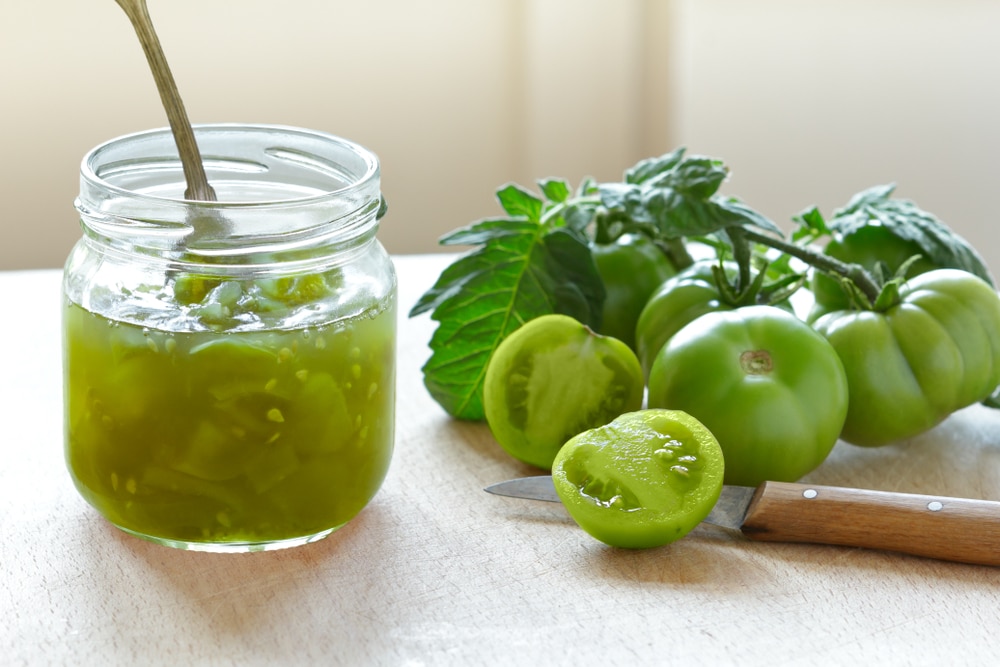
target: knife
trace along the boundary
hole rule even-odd
[[[891,551],[941,560],[993,566],[1000,566],[1000,502],[782,482],[765,482],[757,488],[725,485],[717,503],[704,521],[739,531],[751,540],[836,545]],[[550,475],[513,479],[486,487],[486,491],[498,495],[560,503]]]

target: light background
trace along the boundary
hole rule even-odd
[[[941,217],[979,249],[995,272],[1000,266],[995,219],[995,158],[1000,148],[1000,3],[987,0],[842,0],[834,2],[779,0],[358,0],[149,0],[150,10],[194,122],[269,122],[320,129],[358,141],[379,154],[390,212],[379,235],[394,254],[437,251],[436,238],[450,229],[499,212],[492,193],[509,180],[529,185],[543,177],[616,179],[635,161],[685,145],[690,152],[722,157],[734,170],[725,188],[786,227],[790,216],[815,203],[828,213],[861,188],[895,181],[898,193]],[[59,267],[80,232],[72,206],[81,156],[94,145],[121,134],[165,125],[165,118],[136,38],[114,0],[3,0],[0,10],[0,197],[0,269]]]

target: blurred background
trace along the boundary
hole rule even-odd
[[[509,180],[529,185],[544,177],[618,179],[629,165],[684,144],[690,152],[720,157],[733,169],[723,191],[739,196],[788,229],[790,216],[815,203],[827,214],[867,186],[894,181],[898,193],[939,216],[978,248],[996,274],[1000,267],[993,198],[1000,142],[1000,3],[988,0],[842,0],[831,2],[780,0],[379,0],[149,0],[150,10],[193,122],[279,123],[327,131],[362,143],[381,157],[384,192],[391,208],[378,235],[391,253],[435,252],[440,234],[499,211],[493,192]],[[80,233],[73,208],[80,160],[86,151],[111,137],[167,124],[144,57],[125,15],[113,0],[3,0],[0,15],[0,184],[0,270],[59,267]]]

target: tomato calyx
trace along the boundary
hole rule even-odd
[[[726,270],[725,264],[721,261],[712,267],[712,276],[722,301],[733,308],[755,305],[776,305],[785,301],[802,286],[807,276],[795,273],[781,272],[777,278],[767,282],[770,264],[768,260],[752,251],[747,235],[748,231],[744,227],[734,226],[724,230],[728,237],[736,269],[735,272]]]
[[[848,296],[852,309],[879,312],[885,312],[901,303],[900,290],[907,281],[910,267],[922,258],[919,254],[909,257],[891,276],[888,267],[884,263],[876,264],[873,271],[870,275],[879,289],[877,296],[873,301],[859,287],[852,279],[846,276],[837,276],[842,288]]]
[[[734,278],[726,271],[724,263],[712,264],[712,277],[722,302],[734,308],[752,305],[776,305],[785,301],[801,286],[805,277],[798,275],[789,275],[770,282],[766,282],[768,263],[764,262],[759,269],[751,270],[749,284],[741,288],[739,275]]]

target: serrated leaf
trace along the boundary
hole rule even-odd
[[[622,183],[605,183],[597,186],[601,202],[605,207],[611,210],[620,209],[630,213],[642,206],[643,190],[642,186]]]
[[[409,317],[414,317],[434,309],[462,290],[467,282],[476,278],[479,272],[490,272],[489,264],[477,264],[482,257],[477,252],[457,260],[445,268],[434,285],[417,302],[409,312]],[[477,245],[500,241],[509,237],[530,236],[539,233],[539,225],[526,221],[503,219],[486,219],[456,230],[444,236],[439,242],[443,245]]]
[[[876,205],[889,200],[895,188],[895,184],[886,184],[874,186],[853,195],[847,204],[843,207],[834,211],[833,218],[845,218],[869,206]]]
[[[961,269],[976,275],[992,285],[993,279],[984,260],[971,244],[933,215],[921,209],[911,200],[890,198],[894,185],[875,186],[854,196],[846,207],[838,210],[828,224],[831,233],[842,238],[868,225],[878,224],[899,238],[915,243],[936,266]]]
[[[735,225],[750,225],[780,234],[780,228],[764,216],[755,211],[736,198],[717,196],[707,200],[689,197],[669,188],[655,188],[639,192],[618,192],[614,193],[623,204],[632,221],[640,224],[647,223],[654,225],[665,238],[695,237],[709,235]]]
[[[533,193],[516,184],[509,184],[497,191],[496,195],[503,209],[510,215],[514,217],[523,217],[528,220],[536,223],[540,221],[544,205],[543,201]]]
[[[685,152],[685,148],[681,147],[674,151],[658,157],[646,159],[641,161],[625,172],[624,183],[629,184],[642,184],[654,179],[674,169],[681,161]]]
[[[716,196],[711,199],[714,203],[727,211],[735,219],[732,224],[749,225],[778,234],[782,233],[780,228],[768,218],[762,214],[748,206],[741,200],[735,197],[728,197]]]
[[[683,148],[657,159],[644,161],[628,172],[625,183],[601,184],[598,189],[602,204],[611,211],[622,211],[633,225],[654,227],[665,239],[673,239],[708,235],[735,225],[751,225],[781,235],[780,228],[761,214],[753,210],[737,198],[720,196],[715,194],[728,175],[728,169],[721,160],[700,156],[683,157]]]
[[[504,338],[530,319],[549,313],[569,314],[584,322],[599,321],[604,295],[603,288],[584,236],[564,226],[548,231],[544,226],[526,224],[518,232],[492,237],[478,250],[460,258],[446,269],[436,284],[411,312],[411,316],[434,306],[432,318],[440,323],[429,343],[433,353],[423,368],[425,386],[438,403],[455,418],[475,420],[483,418],[482,385],[490,356]]]
[[[532,230],[538,225],[531,221],[506,218],[480,220],[468,226],[456,229],[446,234],[439,239],[439,244],[447,246],[454,245],[480,245],[492,239],[523,233],[527,230]]]
[[[714,195],[728,175],[728,170],[721,160],[698,156],[686,158],[673,170],[656,181],[657,185],[668,187],[685,196],[700,199],[706,199]]]

